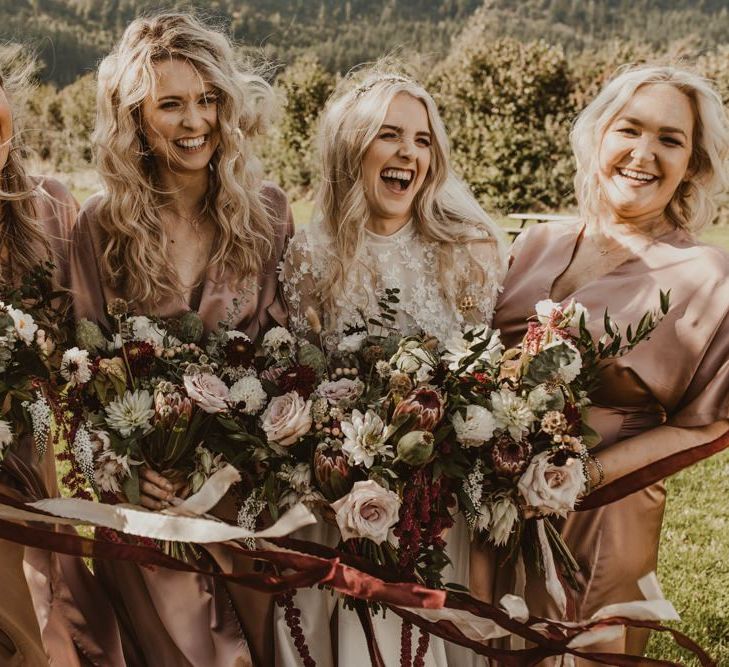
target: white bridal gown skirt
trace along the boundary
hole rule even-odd
[[[331,649],[331,616],[338,603],[338,643],[339,667],[370,667],[371,663],[364,632],[356,612],[343,608],[336,595],[329,591],[316,588],[298,589],[294,598],[294,604],[301,612],[300,621],[310,654],[318,667],[337,667]],[[444,572],[444,581],[468,586],[469,568],[469,533],[462,515],[458,513],[454,526],[448,534],[447,551],[453,565]],[[402,619],[389,610],[385,618],[381,612],[372,617],[376,641],[386,667],[400,667]],[[457,646],[431,634],[425,661],[426,667],[481,667],[488,663],[468,649]],[[276,605],[274,615],[277,667],[293,667],[303,664],[284,618],[284,610]],[[334,547],[340,538],[337,528],[321,520],[317,524],[298,531],[294,536],[299,539],[309,540]],[[415,657],[420,636],[420,629],[413,626],[411,656]]]

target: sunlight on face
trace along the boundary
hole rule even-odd
[[[396,227],[406,223],[411,216],[413,200],[422,187],[430,166],[431,158],[431,135],[427,110],[421,101],[404,92],[393,97],[382,125],[375,138],[365,152],[362,162],[363,181],[372,222],[388,222]]]
[[[660,218],[686,174],[693,150],[692,137],[694,125],[694,113],[689,98],[671,84],[652,84],[640,87],[607,128],[599,149],[599,182],[609,207],[618,218],[628,221]]]
[[[192,65],[181,59],[177,58],[155,62],[156,90],[144,100],[142,107],[143,129],[148,146],[159,168],[177,172],[192,172],[206,169],[219,144],[219,128],[217,112],[217,92]]]

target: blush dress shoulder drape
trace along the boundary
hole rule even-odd
[[[645,312],[659,308],[659,290],[670,291],[670,310],[652,334],[629,353],[604,364],[588,422],[603,437],[596,454],[620,440],[646,432],[662,424],[679,427],[701,427],[729,417],[729,257],[720,249],[696,242],[687,232],[676,229],[658,238],[639,255],[632,256],[609,273],[586,284],[567,297],[584,305],[592,317],[587,327],[595,338],[603,334],[603,315],[605,308],[624,332],[628,324],[636,324]],[[658,483],[611,504],[594,510],[572,513],[562,524],[562,534],[581,567],[584,592],[569,591],[571,616],[574,620],[585,619],[606,604],[643,599],[636,582],[655,568],[665,503],[664,483]],[[505,344],[513,345],[522,338],[537,301],[549,298],[554,282],[570,264],[584,226],[576,223],[538,224],[519,237],[512,252],[513,259],[494,315],[494,327],[500,329]],[[558,619],[559,615],[538,574],[527,572],[526,597],[531,613]],[[628,634],[628,651],[644,651],[647,633]],[[510,580],[503,569],[497,570],[495,600],[508,591]],[[658,437],[653,445],[660,453],[661,443]]]

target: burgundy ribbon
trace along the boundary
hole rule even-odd
[[[584,511],[594,509],[612,503],[662,480],[694,464],[726,449],[729,445],[729,430],[717,439],[671,455],[637,470],[613,481],[597,489],[582,500],[575,511]]]
[[[212,571],[175,559],[152,547],[95,540],[0,518],[0,538],[25,545],[76,556],[128,561],[217,577],[257,590],[274,594],[297,588],[324,584],[352,597],[385,604],[401,617],[425,631],[471,649],[477,653],[496,659],[508,667],[534,666],[544,658],[568,653],[604,664],[630,667],[636,665],[676,665],[672,662],[629,655],[578,651],[566,646],[575,635],[601,625],[624,625],[670,633],[678,644],[695,654],[703,666],[710,667],[716,664],[704,650],[683,633],[656,622],[617,618],[603,619],[573,627],[537,617],[530,618],[529,623],[542,622],[550,630],[547,638],[528,625],[512,619],[502,610],[464,594],[451,594],[426,588],[410,582],[397,582],[393,573],[359,557],[317,544],[289,538],[281,538],[270,541],[292,551],[247,550],[227,543],[221,546],[231,549],[243,557],[267,562],[280,570],[294,570],[290,575],[262,573]],[[578,511],[593,509],[616,501],[653,484],[689,466],[729,447],[729,431],[716,440],[676,453],[622,477],[595,491],[581,502]],[[450,621],[431,622],[401,607],[459,609],[494,621],[507,630],[535,644],[532,648],[519,650],[497,649],[469,639]],[[370,652],[378,653],[371,624],[364,624]],[[0,502],[27,510],[28,506],[0,492]],[[48,514],[34,509],[40,515]]]

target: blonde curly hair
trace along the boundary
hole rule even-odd
[[[148,152],[142,127],[141,104],[153,91],[156,61],[180,58],[195,68],[216,90],[220,143],[210,165],[210,181],[205,208],[217,227],[218,241],[211,261],[241,282],[259,270],[272,251],[273,230],[261,193],[260,167],[252,149],[252,139],[265,128],[274,97],[267,81],[239,64],[227,35],[205,25],[193,15],[182,13],[163,13],[154,16],[136,19],[127,28],[111,54],[102,61],[98,72],[97,117],[93,139],[98,169],[104,185],[104,192],[97,211],[104,238],[100,264],[103,277],[112,285],[122,289],[128,299],[139,304],[158,303],[181,292],[179,279],[165,251],[168,240],[158,211],[169,195],[160,188],[153,160]]]

